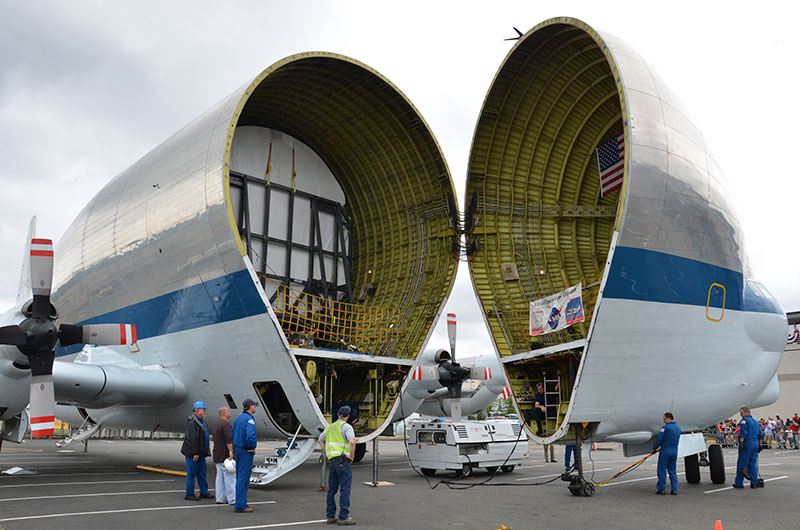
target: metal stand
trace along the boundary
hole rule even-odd
[[[379,454],[379,437],[376,436],[373,440],[373,473],[372,482],[364,482],[364,486],[365,485],[373,487],[392,486],[395,484],[387,481],[379,481],[378,478]]]
[[[84,451],[82,452],[88,452],[88,437],[85,441],[84,439]]]
[[[377,487],[379,483],[378,478],[378,470],[379,450],[378,446],[379,440],[377,435],[373,440],[373,487]]]
[[[321,474],[320,483],[318,491],[323,492],[327,492],[328,490],[326,479],[326,472],[328,465],[327,457],[324,453],[320,456],[321,464]]]

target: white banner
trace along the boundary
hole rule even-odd
[[[580,283],[563,291],[542,299],[530,303],[530,332],[532,336],[545,334],[564,329],[575,323],[585,321],[582,300],[582,285]]]

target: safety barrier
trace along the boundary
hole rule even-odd
[[[405,335],[405,316],[396,308],[379,307],[353,303],[342,302],[310,294],[281,285],[277,289],[277,296],[273,307],[283,330],[292,345],[300,346],[311,345],[364,352],[386,354],[390,349],[391,345],[401,340]]]

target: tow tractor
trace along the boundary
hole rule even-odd
[[[480,421],[415,421],[411,423],[407,446],[410,462],[426,476],[434,476],[437,470],[455,471],[459,477],[469,476],[477,466],[495,474],[498,467],[505,473],[510,473],[528,454],[528,441],[518,420],[504,419],[492,419]]]

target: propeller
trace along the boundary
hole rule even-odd
[[[28,359],[31,370],[30,402],[31,432],[32,437],[51,436],[54,429],[54,392],[52,371],[55,356],[54,349],[60,339],[62,346],[80,343],[106,345],[136,344],[136,326],[125,324],[95,324],[83,326],[63,324],[56,328],[57,314],[50,301],[53,269],[53,240],[33,238],[30,243],[30,258],[29,265],[33,298],[29,315],[17,325],[0,327],[0,344],[16,346]]]
[[[455,421],[459,421],[461,417],[461,395],[462,383],[466,380],[471,378],[484,380],[491,379],[491,369],[482,367],[466,368],[455,362],[456,340],[456,315],[452,313],[447,313],[447,327],[451,353],[441,349],[436,352],[434,358],[438,366],[417,366],[412,371],[412,379],[417,381],[436,380],[443,386],[447,388],[451,403],[451,415]]]

